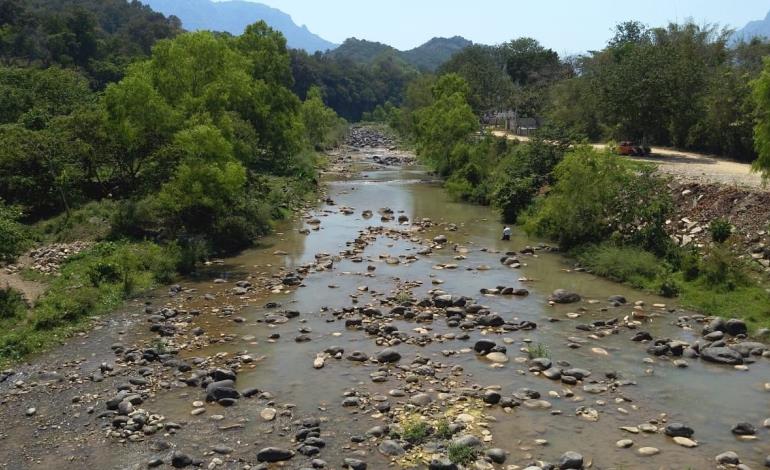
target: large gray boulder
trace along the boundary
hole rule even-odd
[[[727,347],[709,347],[701,350],[701,356],[703,360],[715,363],[729,365],[737,365],[743,363],[743,356],[739,352]]]
[[[562,289],[557,289],[551,295],[548,300],[555,303],[560,304],[567,304],[579,302],[581,300],[581,296],[579,294]]]

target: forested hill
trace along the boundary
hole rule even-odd
[[[177,18],[167,18],[136,1],[110,0],[1,0],[0,5],[0,60],[6,65],[75,67],[84,71],[98,88],[120,78],[126,65],[137,57],[148,56],[151,48],[158,40],[173,37],[181,31],[181,26]]]
[[[371,64],[384,55],[391,55],[420,70],[433,71],[449,60],[451,56],[472,44],[472,42],[460,36],[449,38],[434,38],[422,45],[407,51],[400,51],[386,44],[353,38],[348,39],[336,49],[330,52],[331,56],[342,59],[348,59],[354,62],[365,64]]]
[[[241,34],[247,25],[260,20],[264,21],[272,28],[283,33],[290,48],[303,49],[311,53],[333,49],[338,46],[309,31],[306,26],[298,26],[288,14],[263,4],[247,1],[241,1],[213,2],[209,0],[141,0],[156,11],[169,15],[173,15],[181,19],[184,28],[191,31],[201,30],[222,31],[237,35]]]

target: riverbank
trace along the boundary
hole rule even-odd
[[[264,246],[211,266],[205,278],[190,279],[127,304],[125,310],[103,318],[96,329],[18,368],[0,382],[0,450],[5,468],[143,468],[151,466],[263,469],[271,461],[304,468],[387,468],[391,465],[427,467],[548,468],[547,462],[606,468],[717,468],[715,457],[731,450],[752,467],[763,462],[765,384],[770,365],[762,355],[766,346],[746,342],[738,322],[719,323],[681,309],[673,302],[567,268],[569,263],[556,252],[515,230],[512,242],[501,242],[493,210],[452,201],[421,168],[374,162],[410,159],[409,153],[366,147],[346,149],[332,155],[321,202],[265,239]],[[756,428],[753,437],[735,437],[730,428],[745,420]]]
[[[137,237],[125,237],[125,230],[116,228],[128,224],[122,217],[127,204],[111,201],[93,203],[27,228],[39,244],[14,263],[6,263],[0,276],[0,287],[7,293],[0,303],[0,365],[6,366],[91,329],[99,317],[118,308],[124,301],[138,297],[158,286],[170,284],[174,279],[195,273],[199,267],[243,244],[241,238],[247,233],[263,236],[280,221],[310,207],[308,203],[318,188],[311,178],[275,179],[265,182],[268,193],[262,201],[254,201],[262,206],[258,217],[226,234],[220,233],[210,239],[191,237],[184,242],[156,239],[150,241]],[[318,160],[319,168],[326,164]]]

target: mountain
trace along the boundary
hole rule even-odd
[[[283,33],[290,48],[303,49],[311,53],[335,49],[337,45],[322,38],[309,31],[306,26],[297,26],[288,14],[260,3],[238,0],[215,2],[208,0],[140,0],[156,11],[168,15],[174,15],[180,19],[184,28],[188,30],[207,30],[228,32],[235,35],[241,34],[248,25],[263,19],[270,27]]]
[[[749,42],[753,37],[764,38],[770,38],[770,12],[768,12],[767,16],[762,20],[751,21],[742,28],[736,31],[731,38],[733,43],[743,41]]]
[[[450,59],[455,53],[460,51],[473,44],[471,41],[459,36],[455,36],[451,38],[434,38],[422,45],[406,52],[402,53],[404,59],[419,69],[424,69],[434,71],[439,67]]]
[[[358,63],[370,64],[384,54],[392,54],[418,69],[431,71],[435,71],[439,66],[449,60],[453,54],[471,45],[472,41],[456,36],[451,38],[434,38],[419,47],[406,51],[400,51],[386,44],[353,38],[348,39],[336,49],[329,54],[338,58],[346,58]]]
[[[400,51],[388,45],[376,42],[365,40],[360,40],[356,38],[349,38],[341,45],[328,54],[334,57],[348,59],[356,63],[369,64],[375,61],[376,59],[384,54],[390,54],[399,55]]]

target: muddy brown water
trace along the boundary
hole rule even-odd
[[[315,214],[321,219],[320,229],[303,236],[304,219],[286,222],[259,247],[210,268],[207,278],[182,283],[200,294],[218,289],[210,280],[219,276],[233,282],[250,273],[274,272],[279,266],[300,266],[313,260],[316,253],[339,253],[367,226],[383,224],[375,211],[385,205],[414,219],[430,218],[436,225],[421,237],[447,234],[450,246],[410,264],[386,265],[384,257],[415,254],[420,246],[407,240],[382,237],[366,248],[364,264],[342,258],[332,271],[310,274],[303,286],[288,293],[260,295],[237,313],[246,319],[244,324],[202,315],[198,321],[210,336],[234,334],[242,339],[209,346],[203,350],[182,352],[184,357],[247,353],[259,359],[254,367],[238,374],[238,388],[258,387],[274,395],[274,405],[266,400],[242,400],[232,409],[207,404],[205,414],[191,417],[192,401],[204,399],[201,389],[175,388],[158,394],[142,406],[184,426],[168,440],[177,448],[210,463],[212,445],[225,444],[236,450],[220,468],[242,468],[262,446],[292,447],[290,420],[314,415],[323,418],[322,435],[328,445],[319,456],[338,469],[345,457],[362,458],[373,468],[388,468],[389,460],[377,453],[376,446],[352,444],[350,438],[382,422],[370,413],[341,407],[344,392],[355,388],[380,395],[403,385],[394,381],[376,384],[368,376],[378,368],[331,358],[320,371],[311,366],[316,354],[333,345],[372,354],[381,349],[364,332],[349,330],[321,307],[332,309],[351,306],[351,295],[357,295],[358,306],[373,302],[373,292],[392,294],[401,281],[422,281],[412,292],[419,298],[435,287],[431,281],[441,279],[440,290],[470,297],[508,319],[532,320],[539,328],[490,338],[501,344],[506,336],[509,362],[499,369],[467,352],[445,357],[441,351],[470,348],[482,334],[474,329],[469,340],[435,341],[426,346],[398,345],[406,365],[419,354],[448,365],[460,364],[473,382],[483,386],[498,385],[508,395],[523,387],[539,391],[553,406],[552,410],[515,409],[511,414],[491,408],[493,445],[511,452],[505,465],[523,465],[536,460],[555,462],[564,451],[577,450],[598,469],[716,469],[715,455],[733,449],[751,468],[761,468],[770,449],[770,434],[760,426],[770,415],[770,394],[762,389],[770,379],[770,361],[761,358],[745,372],[690,359],[688,369],[677,368],[666,358],[649,359],[645,345],[629,341],[634,331],[622,328],[619,333],[595,340],[575,325],[630,315],[634,301],[645,301],[647,312],[655,315],[641,328],[658,337],[694,339],[698,334],[673,325],[683,311],[670,312],[649,307],[654,303],[676,304],[588,274],[571,271],[569,261],[557,254],[543,252],[523,259],[524,267],[512,270],[498,263],[501,253],[539,243],[516,231],[510,243],[498,240],[502,229],[495,212],[487,208],[455,202],[420,168],[386,168],[365,164],[372,155],[386,153],[382,148],[352,153],[362,171],[326,179],[328,195],[337,205],[320,204]],[[6,468],[144,468],[150,458],[169,454],[152,450],[151,442],[121,443],[105,438],[97,418],[83,413],[58,419],[58,427],[31,427],[20,414],[30,404],[23,401],[2,410],[0,454]],[[528,342],[546,344],[552,357],[592,371],[597,379],[612,371],[633,383],[614,393],[589,394],[574,386],[575,397],[565,398],[566,386],[528,373],[526,365],[516,362]],[[141,302],[135,302],[108,322],[101,338],[98,331],[47,355],[19,372],[32,378],[51,358],[84,357],[84,370],[110,357],[109,344],[119,339],[125,342],[149,337],[137,313]],[[682,422],[694,428],[699,447],[686,450],[661,433],[632,435],[618,429],[658,419],[664,413],[669,422]],[[300,318],[273,327],[262,323],[268,301],[302,313]],[[37,399],[38,415],[56,415],[81,390]],[[553,307],[546,297],[556,288],[570,289],[598,302]],[[481,295],[480,289],[500,285],[529,288],[531,294],[523,299]],[[452,331],[441,319],[426,325],[400,321],[394,322],[402,332],[425,327],[431,336]],[[738,441],[730,432],[731,426],[747,420],[759,428],[756,441]],[[599,421],[590,423],[575,415],[581,405],[599,410]],[[258,414],[265,406],[274,406],[280,414],[275,422],[265,424]],[[630,306],[610,308],[606,298],[618,294],[627,297]],[[309,459],[298,455],[286,464],[286,468],[307,468]],[[311,328],[311,342],[295,343],[300,327]],[[638,456],[636,448],[657,447],[661,453],[651,457]],[[636,442],[631,449],[617,449],[615,442],[628,437]],[[467,248],[466,259],[457,261],[453,243]],[[567,348],[568,338],[580,338],[585,342],[580,349]],[[164,290],[148,296],[156,305],[164,302]],[[434,269],[440,263],[458,263],[458,270]],[[356,208],[352,216],[338,212],[341,206]],[[366,220],[361,214],[364,209],[374,210],[376,216]],[[596,346],[608,351],[607,357],[591,351]],[[281,334],[275,342],[266,341],[270,333]],[[457,224],[457,231],[445,231],[448,223]],[[569,312],[581,312],[581,318],[569,319]],[[548,391],[556,391],[561,398],[548,398]],[[620,395],[628,399],[620,404],[614,400]],[[547,439],[547,445],[536,444],[535,439]],[[489,270],[467,270],[485,265]],[[0,391],[7,393],[10,386],[7,382]],[[369,264],[377,269],[367,276]]]

